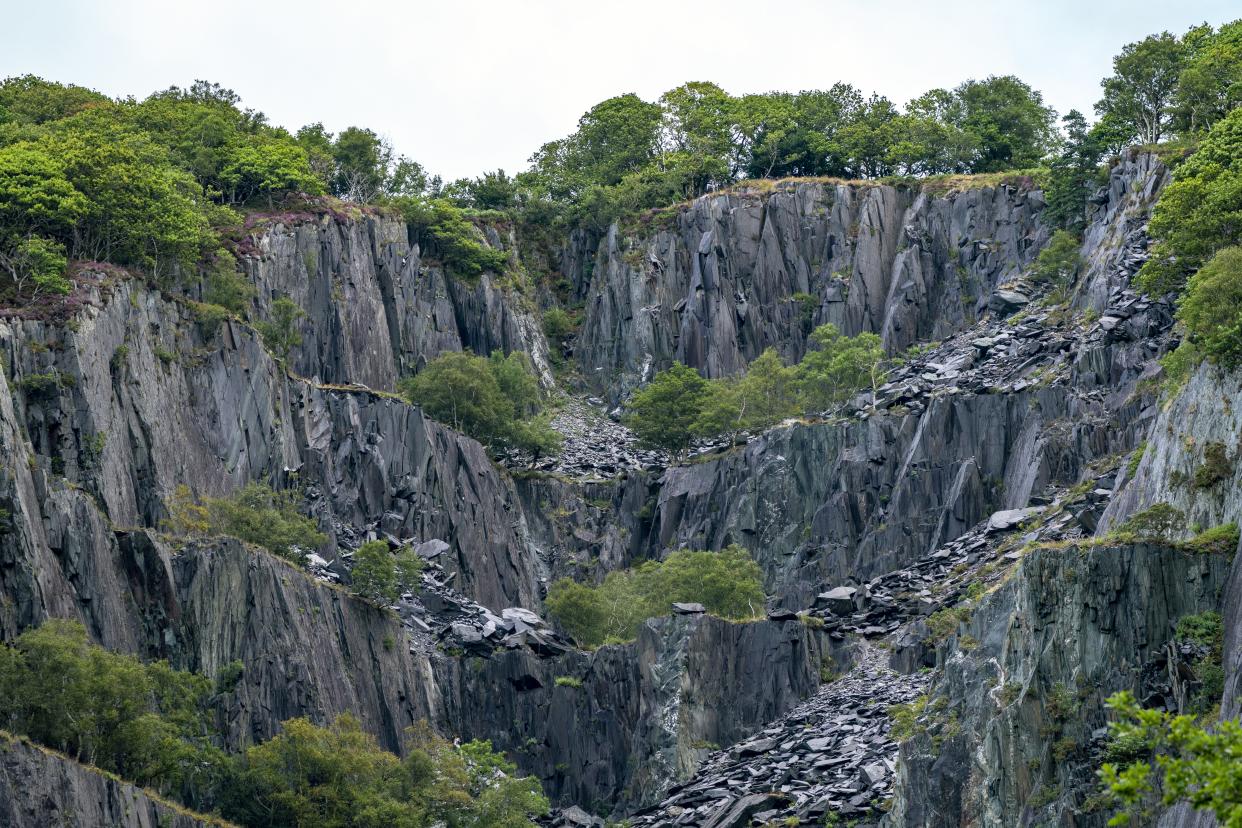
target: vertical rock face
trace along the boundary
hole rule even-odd
[[[222,495],[249,481],[302,481],[320,525],[341,541],[372,528],[414,541],[448,537],[464,591],[487,604],[537,606],[541,563],[527,552],[524,525],[512,485],[491,462],[480,445],[423,417],[418,409],[376,394],[336,390],[286,376],[247,327],[229,322],[209,338],[177,306],[126,281],[86,312],[76,330],[28,322],[0,323],[0,348],[14,367],[19,386],[6,437],[29,468],[10,471],[21,506],[10,510],[29,517],[17,531],[19,539],[41,531],[31,525],[45,499],[34,495],[33,476],[61,476],[93,496],[113,525],[156,526],[165,514],[163,504],[179,484],[200,495]],[[24,391],[20,382],[31,377],[54,377],[50,387]]]
[[[1114,528],[1132,514],[1160,502],[1169,503],[1184,513],[1187,526],[1211,527],[1236,520],[1242,513],[1242,463],[1239,459],[1242,414],[1237,403],[1242,393],[1242,376],[1224,373],[1205,363],[1188,381],[1183,389],[1163,408],[1146,437],[1141,458],[1121,492],[1110,504],[1101,521],[1102,529]]]
[[[0,732],[0,824],[25,828],[91,828],[95,826],[115,826],[119,828],[205,828],[225,825],[217,820],[198,817],[175,805],[159,800],[137,786],[123,782],[98,770],[81,765],[63,756],[14,739]]]
[[[551,383],[546,344],[531,311],[489,273],[469,282],[449,275],[440,264],[423,260],[418,245],[411,245],[405,223],[396,217],[366,213],[355,218],[307,215],[275,216],[252,229],[243,247],[246,275],[256,288],[255,306],[260,319],[268,318],[275,299],[288,296],[307,314],[297,325],[303,341],[290,352],[291,366],[298,374],[328,383],[357,383],[381,390],[393,390],[400,376],[415,373],[441,352],[470,349],[477,353],[523,351],[529,355],[545,381]],[[488,239],[495,246],[512,250],[516,241],[493,232]]]
[[[525,651],[510,651],[488,659],[449,659],[437,668],[447,726],[467,738],[487,738],[514,757],[523,771],[538,776],[554,800],[579,804],[601,814],[652,803],[677,779],[685,778],[710,751],[737,741],[791,708],[816,689],[828,648],[821,636],[798,621],[733,623],[700,614],[649,620],[633,644],[605,646],[591,654],[573,653],[548,661]]]
[[[1155,201],[1170,177],[1169,169],[1154,155],[1128,151],[1111,170],[1107,184],[1091,199],[1082,249],[1083,267],[1075,304],[1103,312],[1113,290],[1128,286],[1130,279],[1147,258],[1146,225]]]
[[[614,225],[600,244],[587,278],[578,238],[565,256],[567,266],[581,268],[577,283],[585,285],[586,316],[577,351],[586,380],[618,398],[676,359],[713,378],[737,373],[766,348],[775,347],[787,361],[801,358],[811,326],[831,321],[848,334],[871,331],[881,334],[889,351],[897,352],[916,342],[945,337],[973,322],[997,286],[1020,272],[1047,239],[1048,231],[1037,219],[1044,202],[1037,191],[1007,186],[978,189],[937,197],[899,187],[807,183],[777,184],[772,192],[703,196],[659,226],[626,230]]]
[[[1220,557],[1196,555],[1161,546],[1129,546],[1038,550],[1029,554],[1006,583],[980,603],[959,639],[951,640],[930,697],[944,700],[939,725],[903,746],[897,798],[888,822],[895,826],[999,826],[1049,824],[1105,825],[1110,812],[1086,813],[1081,805],[1095,793],[1094,769],[1098,766],[1103,745],[1098,732],[1108,720],[1102,703],[1111,693],[1130,688],[1146,699],[1144,667],[1171,638],[1179,617],[1216,609],[1229,564]]]
[[[555,802],[651,824],[735,826],[766,819],[876,818],[873,800],[895,795],[886,823],[896,826],[1103,824],[1086,787],[1101,751],[1102,698],[1128,687],[1177,706],[1186,694],[1164,686],[1177,618],[1225,606],[1225,716],[1237,715],[1242,679],[1242,577],[1219,557],[1189,555],[1163,544],[1091,545],[1140,509],[1167,501],[1204,529],[1241,517],[1239,378],[1203,367],[1171,401],[1155,399],[1156,359],[1172,345],[1170,307],[1134,293],[1128,282],[1146,254],[1145,220],[1169,174],[1152,156],[1126,155],[1094,202],[1072,305],[1054,308],[1022,274],[1047,239],[1041,194],[1018,184],[936,194],[905,188],[806,181],[702,198],[643,225],[572,235],[561,249],[561,267],[586,313],[574,352],[587,383],[615,401],[675,359],[716,377],[737,373],[769,346],[797,360],[815,324],[880,333],[890,353],[928,343],[873,393],[825,419],[785,424],[684,466],[578,457],[576,478],[508,473],[475,444],[384,391],[444,350],[527,351],[550,384],[538,318],[516,290],[489,274],[465,283],[423,258],[401,222],[378,214],[267,217],[241,243],[258,321],[285,295],[305,311],[287,372],[246,323],[203,324],[191,308],[131,281],[102,282],[70,324],[0,320],[0,639],[9,640],[48,617],[78,617],[100,644],[213,675],[238,660],[242,679],[219,699],[224,738],[232,748],[269,737],[292,715],[324,721],[348,709],[393,750],[407,726],[423,717],[461,738],[488,738],[542,783]],[[634,643],[577,652],[542,626],[521,631],[504,608],[540,609],[545,583],[566,574],[588,581],[678,547],[717,549],[733,542],[753,552],[774,600],[770,620],[736,624],[692,613],[647,622]],[[331,537],[325,557],[372,537],[428,544],[444,567],[422,583],[444,606],[407,595],[394,614],[232,540],[169,546],[155,531],[180,483],[199,495],[222,496],[253,480],[302,488],[305,509]],[[158,802],[117,815],[124,790],[54,756],[11,746],[0,759],[0,822],[30,818],[30,794],[101,824],[152,825]],[[897,761],[886,705],[930,693]],[[431,617],[464,606],[441,578],[476,604],[466,614],[491,632]],[[1166,828],[1200,828],[1200,816],[1171,811]],[[513,251],[513,233],[492,228],[489,245]],[[817,693],[822,681],[846,667],[847,680]],[[38,772],[58,781],[59,794],[30,781]],[[868,663],[851,665],[855,636]]]

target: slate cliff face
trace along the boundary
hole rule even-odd
[[[472,282],[450,277],[438,263],[424,260],[418,245],[411,245],[405,222],[393,216],[364,213],[357,217],[299,214],[275,216],[249,231],[242,245],[246,275],[256,289],[254,306],[259,318],[268,318],[275,298],[290,297],[307,315],[297,323],[303,342],[291,351],[291,366],[298,374],[327,383],[359,383],[378,390],[393,390],[399,377],[416,372],[441,352],[470,349],[476,353],[522,351],[528,354],[547,383],[551,381],[546,345],[535,317],[511,290],[499,286],[494,274],[484,274]],[[511,233],[490,229],[488,243],[499,249],[512,250],[517,244]]]
[[[621,396],[676,359],[714,378],[738,373],[767,347],[775,347],[787,361],[801,358],[811,326],[832,322],[848,335],[868,330],[881,334],[888,349],[896,353],[917,342],[943,338],[967,325],[985,308],[992,291],[1027,265],[1049,235],[1037,218],[1044,204],[1039,192],[1010,186],[976,189],[939,198],[903,188],[849,184],[797,183],[775,185],[771,193],[746,192],[700,198],[659,226],[627,233],[614,224],[602,241],[589,269],[584,261],[566,256],[584,290],[586,313],[577,353],[584,376],[597,387]]]
[[[523,523],[513,488],[476,443],[425,418],[417,409],[375,394],[339,391],[286,376],[249,328],[229,322],[208,337],[183,308],[129,282],[122,282],[81,315],[76,329],[31,322],[0,323],[0,349],[13,369],[18,391],[7,433],[26,463],[11,473],[22,483],[18,512],[34,522],[45,499],[35,495],[33,480],[59,476],[92,495],[113,525],[154,527],[165,516],[164,503],[178,484],[188,485],[198,495],[221,495],[251,480],[286,482],[296,473],[310,498],[312,512],[336,540],[349,540],[370,527],[406,539],[450,538],[464,591],[487,604],[537,606],[540,560],[526,553]],[[49,386],[30,391],[31,376],[55,378]],[[52,520],[51,529],[77,537],[77,529]]]
[[[82,766],[62,756],[19,741],[0,733],[0,824],[30,828],[89,828],[93,826],[115,826],[119,828],[204,828],[225,825],[215,820],[201,819],[174,805],[157,800],[138,787],[120,781],[97,770]]]
[[[510,474],[479,446],[384,392],[444,350],[527,351],[552,383],[537,313],[506,276],[463,282],[423,258],[401,221],[377,214],[276,216],[252,226],[241,244],[258,320],[284,295],[306,312],[286,371],[247,324],[229,320],[213,329],[182,304],[128,279],[104,278],[70,322],[0,321],[0,638],[8,640],[48,617],[78,617],[100,644],[210,674],[241,660],[242,680],[220,699],[219,724],[230,748],[270,737],[285,718],[355,712],[384,745],[400,751],[403,729],[422,718],[461,738],[488,738],[543,784],[555,803],[652,824],[740,828],[753,820],[879,820],[875,804],[892,798],[888,826],[1102,824],[1108,814],[1088,810],[1106,694],[1127,687],[1182,705],[1188,691],[1168,644],[1178,617],[1226,607],[1225,716],[1236,715],[1242,679],[1242,577],[1223,560],[1158,544],[1098,545],[1093,541],[1145,506],[1168,501],[1204,528],[1240,518],[1238,377],[1203,367],[1171,401],[1157,397],[1158,358],[1176,343],[1169,304],[1137,295],[1128,282],[1146,255],[1145,221],[1169,173],[1150,155],[1123,157],[1094,201],[1071,300],[1060,307],[1023,273],[1048,238],[1041,193],[1019,183],[936,195],[905,188],[808,181],[705,197],[650,222],[567,239],[560,263],[585,314],[573,355],[587,384],[613,403],[675,359],[715,377],[738,373],[767,346],[797,360],[815,324],[879,333],[892,354],[925,344],[881,389],[826,418],[786,424],[677,468],[615,450],[564,475]],[[587,580],[678,547],[715,548],[742,544],[759,560],[776,613],[746,624],[687,614],[648,621],[634,643],[578,652],[540,626],[519,628],[502,609],[541,610],[546,582],[565,573]],[[334,582],[349,566],[307,573],[229,540],[174,545],[157,531],[175,487],[221,496],[253,480],[303,489],[305,509],[332,538],[321,552],[329,559],[371,537],[431,544],[435,573],[391,612],[366,605]],[[7,750],[0,780],[0,818],[30,808],[18,781],[46,771],[65,778],[57,808],[109,822],[119,787],[24,746]],[[885,708],[927,691],[926,711],[899,751]],[[584,456],[625,429],[586,423],[575,451]],[[939,639],[927,614],[957,607],[965,621]],[[163,812],[148,801],[119,824],[148,825]],[[517,254],[512,230],[491,227],[488,244]],[[1194,486],[1197,470],[1223,456],[1211,486]],[[1201,826],[1201,817],[1172,811],[1165,826]],[[993,302],[1002,287],[1025,291],[1027,303]],[[554,818],[585,826],[591,819],[571,810]]]

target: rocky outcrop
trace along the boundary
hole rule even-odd
[[[190,813],[181,807],[160,799],[151,793],[95,768],[80,764],[62,755],[0,733],[0,824],[24,828],[94,828],[99,825],[120,828],[227,828],[227,824],[219,820]]]
[[[940,197],[903,187],[797,182],[774,185],[770,192],[743,191],[704,196],[656,225],[640,228],[613,226],[598,247],[585,293],[586,316],[576,353],[587,381],[617,398],[676,359],[713,378],[737,373],[767,347],[775,347],[788,362],[801,358],[811,326],[831,321],[848,334],[867,330],[880,333],[890,351],[897,352],[916,342],[943,338],[972,322],[1001,284],[1020,273],[1049,235],[1038,219],[1044,201],[1037,191],[1008,186],[973,189]],[[577,256],[566,256],[567,265],[583,264]]]
[[[669,469],[661,479],[650,549],[684,546],[712,549],[736,542],[752,551],[765,571],[769,586],[795,609],[806,607],[822,586],[861,581],[906,565],[966,531],[996,510],[1026,507],[1050,485],[1072,485],[1090,462],[1130,449],[1155,413],[1137,387],[1152,357],[1160,352],[1170,323],[1167,308],[1118,292],[1111,308],[1128,319],[1126,328],[1059,321],[1045,309],[1017,323],[989,320],[949,339],[894,372],[884,386],[826,422],[792,424],[769,430],[740,449],[690,465]]]
[[[0,323],[0,350],[11,367],[17,400],[3,437],[14,446],[29,440],[25,469],[18,469],[23,450],[16,449],[10,471],[21,505],[4,508],[26,519],[17,536],[30,537],[48,499],[37,496],[28,476],[60,477],[92,496],[115,526],[156,526],[165,515],[164,503],[178,485],[187,484],[196,495],[222,495],[250,481],[303,485],[311,512],[338,543],[375,530],[405,540],[446,539],[463,591],[488,604],[538,606],[542,563],[527,551],[523,521],[511,483],[492,463],[480,445],[424,417],[418,409],[384,395],[335,389],[289,377],[248,327],[230,321],[215,332],[204,332],[185,309],[132,282],[122,282],[83,312],[75,326],[57,327],[37,322]],[[80,529],[54,520],[47,525],[74,537]]]
[[[228,743],[234,748],[271,738],[284,720],[302,715],[323,722],[350,711],[390,750],[401,752],[405,729],[419,720],[433,720],[439,705],[428,654],[412,647],[395,615],[317,581],[303,571],[269,555],[245,549],[234,540],[187,547],[172,558],[173,585],[161,624],[156,625],[151,647],[155,656],[167,658],[179,667],[214,677],[235,660],[244,667],[239,681],[220,703]],[[145,546],[159,544],[144,532],[123,538],[122,549],[134,556]]]
[[[1242,413],[1236,403],[1242,393],[1242,376],[1227,374],[1209,364],[1204,364],[1190,377],[1183,388],[1162,407],[1143,444],[1141,457],[1128,479],[1122,478],[1122,492],[1110,503],[1101,520],[1101,533],[1117,526],[1130,515],[1157,503],[1169,503],[1184,514],[1186,531],[1195,526],[1207,528],[1242,519],[1242,442]]]
[[[394,390],[399,377],[416,372],[441,352],[469,350],[479,353],[523,351],[529,355],[546,383],[551,383],[547,346],[540,327],[529,306],[494,273],[467,280],[455,276],[435,261],[427,260],[400,217],[362,212],[355,216],[329,212],[284,214],[253,218],[239,250],[247,278],[257,288],[253,304],[258,319],[270,318],[272,302],[281,297],[291,298],[307,315],[296,324],[303,341],[291,350],[290,365],[298,374],[328,383],[358,383],[380,390]],[[512,250],[516,245],[511,228],[489,228],[487,239],[493,247]]]
[[[446,660],[437,671],[448,728],[466,737],[488,738],[515,758],[523,771],[538,776],[555,801],[575,804],[601,814],[657,801],[670,784],[689,775],[713,749],[739,741],[815,692],[825,658],[831,663],[831,648],[816,632],[798,621],[734,623],[697,613],[647,621],[633,644],[605,646],[592,653],[571,653],[557,659],[542,659],[527,651],[502,652],[488,659]]]
[[[1113,291],[1128,286],[1131,278],[1147,258],[1146,226],[1156,199],[1170,179],[1170,172],[1156,155],[1128,149],[1111,168],[1107,182],[1090,200],[1081,254],[1083,263],[1075,298],[1075,306],[1103,311]]]
[[[1144,690],[1144,665],[1165,647],[1180,616],[1216,609],[1229,564],[1220,557],[1196,555],[1161,546],[1044,548],[1027,554],[1006,583],[986,598],[943,652],[942,670],[932,687],[928,713],[915,737],[903,747],[897,798],[887,824],[895,826],[997,826],[1057,824],[1071,817],[1077,825],[1104,825],[1110,815],[1106,809],[1093,814],[1090,804],[1096,793],[1094,770],[1100,760],[1106,717],[1102,702],[1115,691],[1131,689],[1150,702],[1154,696]]]

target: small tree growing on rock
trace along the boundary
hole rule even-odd
[[[396,601],[399,593],[399,581],[396,561],[385,541],[371,541],[361,545],[354,555],[350,576],[354,591],[361,597],[372,603],[383,606],[389,605]]]

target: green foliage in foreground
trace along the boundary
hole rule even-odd
[[[1114,741],[1138,747],[1133,753],[1141,757],[1125,763],[1106,763],[1101,770],[1101,779],[1123,809],[1109,824],[1117,826],[1136,824],[1149,815],[1157,802],[1168,806],[1185,800],[1198,810],[1210,810],[1221,824],[1230,828],[1242,827],[1242,726],[1236,721],[1218,722],[1206,730],[1190,715],[1174,715],[1164,711],[1142,708],[1129,691],[1115,694],[1107,703],[1119,720],[1110,726]]]
[[[489,357],[477,356],[466,352],[446,352],[435,358],[417,376],[404,378],[399,385],[401,392],[411,403],[421,406],[426,414],[459,430],[495,449],[514,448],[529,452],[536,456],[553,453],[559,449],[560,437],[551,427],[547,417],[542,414],[542,401],[538,385],[525,354],[516,351],[506,356],[496,351]]]
[[[1142,289],[1153,294],[1180,291],[1192,273],[1207,263],[1218,250],[1242,243],[1242,108],[1237,108],[1214,126],[1193,156],[1176,169],[1172,182],[1164,190],[1153,211],[1149,232],[1155,241],[1151,257],[1143,266],[1135,280]]]
[[[534,779],[514,776],[515,768],[485,742],[473,741],[457,747],[423,725],[410,729],[411,749],[405,760],[381,749],[355,718],[345,714],[324,728],[300,718],[284,722],[282,733],[263,744],[252,747],[237,761],[237,783],[229,789],[222,811],[231,819],[248,826],[296,826],[300,828],[429,828],[436,825],[452,828],[519,828],[532,825],[531,818],[548,812],[548,804]]]
[[[608,642],[634,639],[643,620],[668,614],[673,602],[700,602],[710,613],[732,619],[751,618],[763,612],[765,599],[760,570],[746,550],[734,544],[718,552],[683,550],[672,551],[664,561],[648,561],[636,568],[611,572],[598,586],[588,586],[569,579],[557,580],[549,589],[546,606],[559,623],[582,646],[595,647]]]
[[[12,645],[0,645],[0,727],[98,766],[204,811],[213,811],[236,823],[260,828],[524,828],[549,808],[536,780],[515,776],[515,768],[485,742],[474,741],[458,746],[434,734],[424,723],[408,731],[409,752],[403,760],[382,748],[348,713],[322,728],[303,718],[284,722],[281,734],[234,757],[217,748],[218,734],[211,732],[211,703],[216,694],[230,692],[242,676],[237,662],[216,683],[193,673],[171,670],[164,661],[145,665],[135,657],[111,653],[89,642],[83,627],[75,622],[54,620],[20,635]]]
[[[167,505],[169,516],[163,525],[174,534],[185,537],[199,537],[225,535],[262,547],[282,557],[299,562],[303,559],[305,550],[314,550],[326,542],[327,536],[317,530],[315,522],[299,513],[300,493],[295,490],[275,491],[265,484],[253,482],[225,498],[204,498],[201,504],[196,502],[187,486],[179,486]]]
[[[1242,363],[1242,247],[1233,246],[1219,250],[1206,265],[1190,277],[1186,290],[1179,303],[1177,317],[1185,326],[1187,335],[1205,357],[1227,369],[1233,369]]]
[[[223,756],[210,742],[208,707],[214,684],[202,676],[171,669],[166,662],[144,664],[134,657],[111,653],[90,643],[81,623],[54,619],[17,637],[11,646],[0,645],[0,728],[13,732],[162,792],[181,795],[189,789],[209,789],[220,778]]]
[[[852,337],[843,336],[833,324],[817,327],[810,335],[810,348],[798,366],[785,366],[774,349],[769,348],[756,358],[741,377],[706,380],[693,369],[678,363],[659,373],[630,399],[626,421],[644,444],[667,450],[679,459],[695,439],[731,435],[743,430],[764,428],[805,411],[822,411],[865,388],[875,388],[884,380],[885,360],[879,336],[865,332]]]
[[[352,587],[359,596],[377,605],[388,606],[395,602],[400,593],[401,587],[413,585],[423,567],[423,561],[408,547],[404,547],[395,555],[390,551],[387,543],[383,541],[371,541],[361,545],[354,555],[350,576]]]

